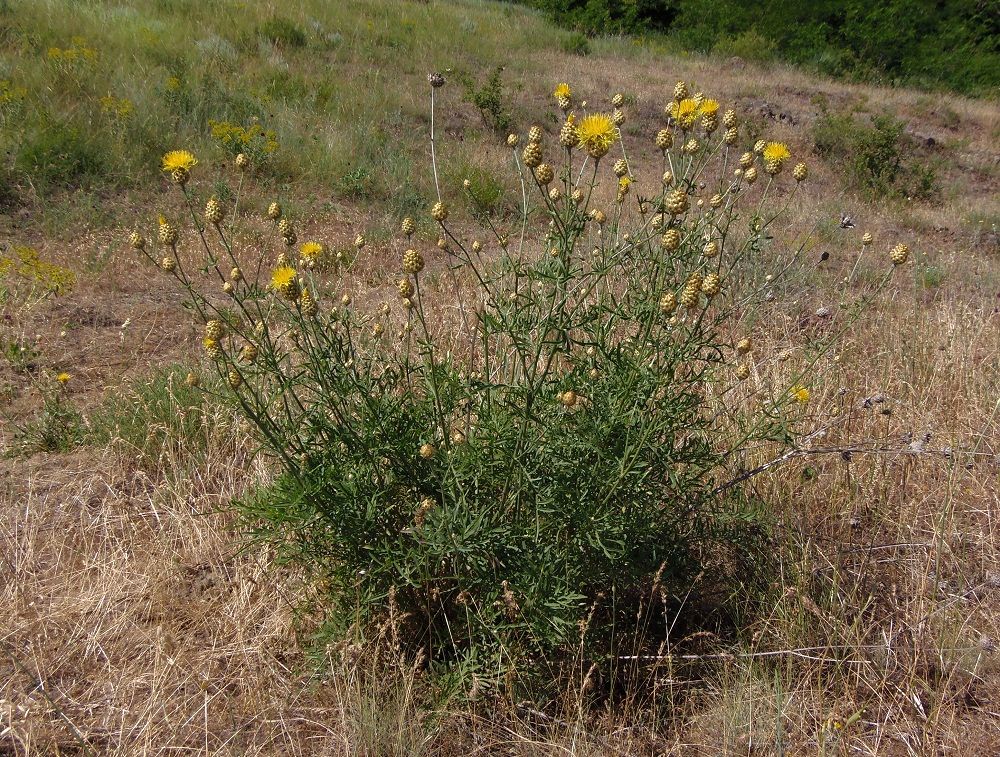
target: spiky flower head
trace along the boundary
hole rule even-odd
[[[366,239],[363,234],[358,233],[356,236],[354,242],[354,247],[359,250],[365,247],[366,243]]]
[[[131,232],[129,239],[129,243],[132,248],[136,250],[144,250],[147,241],[137,232]]]
[[[204,330],[206,338],[209,338],[214,340],[218,340],[222,337],[224,328],[222,322],[217,319],[212,319],[207,321]]]
[[[414,292],[414,288],[409,278],[401,278],[397,285],[397,289],[401,298],[409,298],[413,296]]]
[[[679,300],[681,305],[689,309],[696,307],[700,300],[701,287],[704,280],[699,272],[693,272],[689,277],[681,293]]]
[[[626,117],[624,111],[618,108],[614,109],[611,117],[614,124],[619,127],[625,123]]]
[[[432,459],[435,455],[437,451],[435,446],[430,443],[424,443],[419,449],[419,453],[420,457],[426,460]]]
[[[222,359],[222,351],[217,341],[206,337],[202,341],[203,346],[210,359],[217,360]]]
[[[600,225],[603,225],[607,219],[605,213],[599,209],[594,209],[590,211],[590,215],[591,219]]]
[[[624,95],[621,93],[617,93],[611,98],[611,103],[614,107],[619,108],[624,104]]]
[[[682,152],[689,154],[695,154],[700,148],[700,144],[697,139],[692,138],[685,143],[682,148]]]
[[[892,248],[889,254],[892,261],[895,266],[903,265],[907,261],[909,253],[909,248],[906,244],[900,243]]]
[[[158,219],[158,239],[162,245],[171,246],[176,245],[178,238],[178,231],[162,214]]]
[[[591,158],[600,159],[607,153],[618,138],[618,131],[611,117],[605,114],[592,114],[582,119],[577,126],[577,131],[579,138],[579,145]]]
[[[655,144],[660,150],[665,152],[667,150],[673,145],[673,133],[668,129],[661,129],[657,134],[655,138]]]
[[[321,257],[324,251],[323,245],[314,241],[307,241],[300,246],[300,256],[310,265],[317,263]]]
[[[473,252],[478,253],[482,250],[482,243],[478,240],[474,240],[472,243],[471,248]]]
[[[441,74],[437,72],[432,72],[427,75],[427,79],[432,88],[436,89],[442,87],[446,82],[445,77]]]
[[[750,377],[750,366],[746,363],[741,363],[736,367],[735,372],[735,376],[739,381],[743,381]]]
[[[559,137],[559,141],[560,145],[566,148],[574,148],[579,142],[579,136],[577,132],[574,115],[570,114],[560,130]]]
[[[276,221],[281,218],[282,214],[282,208],[278,202],[271,202],[267,209],[267,217],[272,220]]]
[[[242,349],[240,355],[240,360],[245,363],[251,364],[255,362],[258,356],[258,351],[257,347],[251,344],[246,344]]]
[[[408,237],[415,233],[416,229],[416,224],[412,217],[405,217],[401,224],[401,232]]]
[[[721,285],[721,281],[720,277],[717,273],[711,272],[704,279],[701,286],[701,291],[710,299],[720,292]]]
[[[561,83],[557,85],[553,94],[559,107],[564,111],[569,110],[572,105],[572,93],[568,83]]]
[[[566,407],[574,407],[578,402],[578,395],[572,390],[567,390],[558,395],[558,400]]]
[[[241,374],[234,369],[229,371],[228,376],[228,380],[229,386],[233,389],[238,389],[242,385],[243,381]]]
[[[626,160],[622,158],[616,161],[613,166],[613,173],[619,178],[627,175],[628,171],[628,164]]]
[[[235,160],[235,166],[240,170],[244,170],[248,168],[250,163],[249,159],[246,154],[241,152],[236,155]]]
[[[667,229],[666,233],[660,238],[660,245],[668,252],[673,252],[681,247],[681,233],[676,229]]]
[[[200,380],[198,376],[194,372],[189,372],[186,377],[185,380],[186,385],[190,387],[198,387],[200,384]]]
[[[544,133],[541,127],[537,125],[532,125],[529,129],[527,137],[529,143],[539,143],[543,140]]]
[[[711,197],[709,202],[710,206],[714,209],[720,208],[724,201],[722,195],[717,193]]]
[[[719,244],[713,240],[706,243],[703,248],[703,255],[707,258],[711,258],[716,257],[719,253]]]
[[[768,142],[762,152],[762,156],[765,162],[765,169],[767,173],[773,176],[779,174],[785,161],[789,158],[791,154],[786,145],[779,142]]]
[[[717,130],[718,126],[718,116],[714,113],[702,115],[702,127],[707,134],[711,134]]]
[[[763,153],[768,144],[765,140],[761,139],[754,143],[753,152],[757,154]]]
[[[873,243],[874,239],[873,235],[869,232],[865,232],[862,238],[862,244],[865,246],[871,245]]]
[[[753,153],[749,152],[746,152],[741,155],[739,162],[739,166],[744,169],[748,168],[753,165],[755,158]]]
[[[731,127],[727,128],[723,135],[723,142],[727,145],[732,145],[737,141],[738,137],[738,131],[737,127]]]
[[[176,266],[176,262],[173,258],[168,256],[164,256],[160,263],[160,267],[165,271],[169,273],[175,270]]]
[[[677,102],[671,103],[668,109],[669,116],[673,118],[683,131],[688,131],[693,127],[700,113],[700,109],[696,101],[690,98],[686,98]]]
[[[676,310],[677,304],[677,298],[674,292],[666,292],[660,297],[659,306],[660,310],[665,314],[671,314]]]
[[[443,202],[439,201],[432,206],[431,213],[432,218],[439,223],[443,223],[448,217],[449,212],[447,207]]]
[[[735,110],[731,109],[727,109],[723,116],[723,125],[728,129],[737,127],[738,123],[738,119]]]
[[[676,216],[680,215],[687,211],[689,207],[689,203],[687,195],[685,191],[681,189],[677,189],[671,191],[666,198],[665,205],[666,209],[671,215]]]
[[[71,380],[72,376],[67,372],[61,372],[56,376],[56,380],[60,385],[65,385]]]
[[[287,254],[283,251],[276,256],[276,262],[275,260],[276,267],[283,267],[290,266],[290,260]]]
[[[542,162],[534,171],[536,179],[540,185],[545,186],[552,182],[554,178],[554,171],[551,165]]]
[[[798,182],[804,181],[808,175],[808,168],[806,164],[801,161],[794,166],[792,174],[794,179]]]
[[[752,166],[744,171],[744,178],[748,184],[753,184],[757,179],[757,171],[756,167]]]
[[[424,259],[422,255],[419,251],[413,249],[409,249],[403,254],[402,261],[402,270],[408,274],[416,274],[423,270],[424,266]]]
[[[225,209],[216,197],[212,196],[206,203],[204,216],[207,222],[217,226],[224,220],[225,214]]]
[[[688,88],[685,82],[679,80],[675,85],[673,94],[674,100],[678,102],[684,99],[688,98],[689,92]]]
[[[811,395],[809,389],[802,385],[796,385],[791,388],[790,392],[793,398],[798,402],[804,404],[808,402]]]
[[[297,272],[289,266],[282,266],[277,268],[272,272],[271,279],[271,288],[287,300],[294,301],[298,298],[299,292],[299,287],[297,277]]]
[[[303,315],[311,318],[316,316],[318,312],[318,305],[315,299],[313,298],[308,289],[304,288],[301,293],[300,299],[299,301],[300,309]]]
[[[752,344],[749,338],[744,337],[737,342],[736,349],[738,353],[742,355],[746,354],[750,352],[752,348]]]
[[[277,230],[282,237],[287,237],[294,234],[294,228],[291,222],[286,218],[281,218],[278,223]]]
[[[518,135],[514,133],[510,133],[507,138],[507,145],[512,148],[514,148],[518,145],[519,141]]]
[[[525,165],[529,168],[534,168],[540,165],[543,161],[543,152],[540,143],[529,141],[522,153],[522,158]]]
[[[190,170],[199,163],[197,159],[191,152],[184,150],[174,150],[166,153],[162,159],[162,170],[169,173],[173,182],[181,186],[186,184],[190,174]]]

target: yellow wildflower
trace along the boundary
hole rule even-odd
[[[317,261],[324,251],[324,246],[312,240],[301,245],[300,250],[301,257],[308,262],[314,263]]]
[[[804,404],[808,402],[810,398],[810,392],[804,385],[794,385],[791,390],[792,395],[797,402]]]
[[[700,106],[701,113],[705,115],[717,113],[720,106],[718,101],[713,99],[705,99]]]
[[[789,158],[791,154],[788,148],[785,144],[778,142],[770,142],[764,147],[762,155],[765,161],[774,161],[781,162]]]
[[[72,376],[66,372],[61,372],[56,376],[56,380],[61,384],[64,385],[69,382]]]
[[[570,98],[572,95],[570,87],[567,83],[559,83],[556,87],[554,91],[553,96],[558,99],[563,98]]]
[[[580,147],[592,157],[598,159],[606,155],[618,137],[618,131],[610,116],[603,114],[594,114],[585,117],[579,121],[576,127]]]
[[[171,172],[180,169],[187,171],[199,163],[197,159],[191,152],[184,150],[173,150],[164,155],[162,161],[162,171]]]

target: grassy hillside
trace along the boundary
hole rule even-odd
[[[574,35],[519,5],[471,0],[262,3],[156,0],[128,3],[21,0],[0,5],[0,137],[4,147],[0,243],[0,535],[0,752],[16,754],[154,754],[186,750],[217,754],[983,754],[995,744],[1000,679],[998,590],[1000,447],[1000,173],[996,160],[1000,112],[991,101],[823,80],[787,67],[672,52],[662,42],[627,38],[591,40],[585,57]],[[427,295],[442,326],[459,321],[447,267],[435,251],[427,73],[443,71],[449,82],[436,93],[441,189],[463,231],[487,217],[504,234],[519,230],[520,187],[504,140],[538,123],[552,144],[561,123],[551,92],[563,80],[593,109],[608,110],[614,93],[624,95],[623,144],[643,193],[663,172],[653,142],[678,79],[737,110],[746,140],[781,140],[810,170],[772,239],[776,251],[804,247],[795,270],[737,325],[754,334],[754,387],[784,380],[812,358],[819,340],[842,329],[837,348],[818,359],[802,414],[808,450],[754,479],[751,492],[773,515],[777,564],[768,591],[742,623],[700,620],[696,608],[674,627],[684,597],[669,598],[667,644],[655,687],[621,693],[588,668],[569,672],[554,698],[537,701],[456,684],[398,656],[395,623],[365,648],[330,635],[321,586],[265,549],[247,549],[227,505],[274,478],[237,413],[184,383],[188,370],[199,370],[202,333],[180,295],[127,246],[133,228],[155,237],[157,213],[181,219],[183,208],[158,165],[167,149],[191,149],[200,161],[189,189],[199,203],[212,194],[235,203],[241,249],[262,250],[272,232],[261,212],[278,199],[304,239],[352,257],[357,233],[369,239],[353,266],[331,284],[363,313],[397,297],[400,218],[410,213],[419,221],[414,244],[428,251]],[[863,318],[853,320],[851,306],[882,275],[889,247],[902,239],[913,252]],[[544,217],[528,224],[528,251],[542,244]],[[237,150],[253,159],[242,183],[232,161]],[[194,261],[198,237],[185,233],[179,255]]]

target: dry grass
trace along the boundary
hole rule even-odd
[[[207,457],[195,473],[172,457],[150,467],[115,447],[2,461],[0,472],[0,754],[598,754],[990,754],[1000,734],[1000,393],[1000,260],[997,253],[998,179],[993,159],[1000,118],[994,103],[818,81],[782,68],[763,70],[696,59],[663,61],[626,42],[610,41],[587,60],[541,52],[530,65],[587,93],[634,92],[641,98],[626,129],[630,157],[640,166],[661,107],[649,94],[667,92],[678,77],[704,83],[713,96],[759,115],[763,102],[780,117],[760,122],[802,154],[817,92],[834,102],[902,114],[945,160],[940,203],[873,207],[841,191],[836,167],[810,159],[812,174],[788,228],[815,227],[811,266],[746,326],[754,333],[760,366],[752,381],[785,380],[802,361],[809,339],[845,323],[839,304],[842,281],[855,265],[860,233],[870,228],[882,245],[903,238],[941,274],[929,284],[908,265],[866,318],[849,328],[837,353],[821,360],[810,406],[813,448],[858,446],[856,454],[805,454],[753,480],[752,487],[774,508],[789,548],[774,606],[745,631],[736,647],[705,637],[675,640],[676,670],[652,703],[585,710],[570,685],[565,706],[541,713],[523,704],[441,698],[417,670],[402,665],[382,680],[372,674],[375,650],[331,649],[319,666],[304,653],[312,619],[295,617],[310,589],[299,575],[271,566],[265,553],[241,551],[224,506],[267,473],[236,421],[217,410]],[[80,254],[119,239],[120,230],[88,230],[67,248],[42,238],[32,240],[44,254],[77,270],[82,283],[71,295],[27,310],[5,305],[4,338],[38,338],[41,370],[72,370],[70,399],[85,410],[96,406],[106,389],[149,374],[151,367],[190,354],[195,332],[177,299],[118,252],[102,271],[84,271]],[[382,222],[381,210],[346,206],[312,217],[300,234],[337,246]],[[361,301],[379,302],[391,284],[397,251],[376,241],[346,287]],[[10,417],[25,419],[35,411],[40,397],[11,366],[1,367]],[[523,92],[518,107],[541,115],[543,95]],[[461,131],[451,130],[443,138],[444,161]],[[839,229],[840,212],[855,216],[857,230]],[[861,280],[873,275],[872,253],[859,266]]]

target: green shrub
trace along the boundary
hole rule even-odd
[[[103,175],[106,157],[93,137],[71,124],[48,121],[35,130],[27,133],[15,156],[15,168],[31,177],[32,183],[45,189],[52,187],[71,188],[88,182]]]
[[[674,146],[663,157],[677,174],[664,177],[659,159],[648,176],[616,155],[600,160],[619,139],[610,116],[565,122],[562,132],[581,149],[531,143],[510,157],[536,165],[539,149],[552,160],[552,175],[540,166],[519,176],[532,193],[511,225],[488,218],[478,234],[440,202],[430,210],[442,242],[425,253],[418,238],[404,237],[398,304],[352,302],[335,272],[279,254],[268,281],[252,274],[266,264],[257,245],[238,250],[218,223],[219,250],[205,260],[206,270],[239,269],[227,279],[232,301],[224,305],[169,245],[156,249],[134,244],[183,288],[205,326],[205,351],[230,400],[254,433],[274,468],[274,481],[237,504],[254,536],[314,572],[333,613],[329,625],[364,638],[391,622],[402,652],[502,683],[515,675],[548,680],[564,665],[597,663],[613,679],[623,659],[655,658],[677,615],[701,624],[732,595],[747,603],[767,582],[771,546],[768,511],[739,487],[764,449],[781,453],[794,443],[809,389],[803,385],[825,345],[817,342],[809,362],[760,388],[746,382],[756,362],[740,324],[794,266],[796,254],[772,242],[772,183],[786,182],[775,206],[786,207],[798,183],[782,173],[788,149],[772,142],[763,153],[772,180],[755,182],[750,171],[731,178],[719,131],[708,130],[692,150],[689,133],[714,104],[684,100],[690,120],[669,126]],[[288,247],[297,240],[293,223],[273,218]],[[646,192],[635,191],[628,171],[641,175]],[[179,196],[193,214],[191,191]]]
[[[306,33],[291,20],[280,16],[275,16],[260,25],[257,30],[257,35],[275,45],[293,48],[304,47],[307,41]]]
[[[573,32],[561,38],[560,43],[560,47],[563,53],[581,56],[588,56],[591,52],[590,42],[586,35],[580,32]]]
[[[484,124],[496,134],[505,136],[509,131],[513,121],[511,112],[505,97],[502,75],[504,68],[498,65],[489,77],[481,86],[477,86],[474,80],[468,76],[463,77],[465,89],[464,100],[477,108],[482,118]]]
[[[58,382],[55,388],[43,387],[43,403],[40,412],[33,418],[23,425],[14,424],[14,432],[10,451],[12,455],[30,455],[40,452],[66,452],[79,444],[83,440],[85,431],[82,414],[66,399],[63,382]]]

